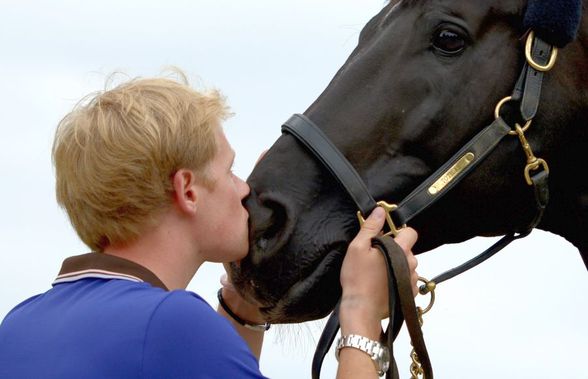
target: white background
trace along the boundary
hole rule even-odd
[[[81,2],[60,0],[48,2],[0,1],[0,201],[0,319],[21,300],[47,289],[65,257],[88,251],[77,239],[62,211],[55,205],[50,150],[55,124],[83,95],[102,88],[108,74],[118,70],[132,77],[157,75],[168,65],[178,66],[188,74],[196,86],[214,86],[225,92],[236,116],[226,124],[226,132],[237,153],[236,172],[246,178],[258,154],[278,137],[280,124],[293,113],[302,112],[317,97],[355,45],[361,26],[384,5],[382,0],[275,0],[117,1]],[[562,238],[543,232],[535,232],[527,239],[512,245],[489,262],[438,288],[436,306],[425,318],[424,330],[437,378],[588,378],[584,366],[588,328],[586,324],[588,279],[577,251]],[[274,378],[310,378],[310,362],[322,322],[298,325],[276,326],[268,333],[261,361],[262,372]],[[431,277],[487,247],[493,240],[477,239],[463,244],[443,247],[420,258],[420,274]],[[214,305],[220,267],[205,265],[188,288],[203,295]],[[404,377],[408,377],[408,342],[404,334],[397,342],[396,355]],[[334,377],[336,365],[330,354],[322,372],[325,378]]]

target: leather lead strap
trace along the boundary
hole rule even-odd
[[[411,282],[411,275],[405,255],[401,247],[390,237],[378,237],[373,239],[373,246],[379,249],[382,253],[387,263],[389,294],[389,301],[393,300],[394,294],[399,298],[401,313],[403,317],[414,348],[424,373],[423,377],[427,379],[433,379],[433,372],[432,367],[422,332],[412,289]],[[394,310],[390,304],[390,321],[387,333],[388,339],[388,347],[392,353],[392,344],[397,335],[394,330],[390,331],[390,325],[394,325]],[[398,379],[398,373],[391,370],[388,373],[387,378],[392,379]]]
[[[454,277],[476,266],[485,261],[503,249],[515,240],[525,237],[529,234],[530,230],[526,233],[516,234],[509,234],[503,237],[489,248],[482,253],[478,255],[466,262],[431,279],[431,282],[438,284]]]
[[[338,316],[340,300],[330,316],[322,332],[316,348],[311,367],[312,373],[312,379],[320,379],[320,373],[323,361],[334,341],[338,332],[340,324]]]
[[[530,177],[533,184],[536,206],[536,212],[535,217],[532,221],[528,227],[529,232],[537,226],[540,222],[542,218],[549,201],[549,188],[548,183],[549,175],[547,171],[541,171],[534,175]]]

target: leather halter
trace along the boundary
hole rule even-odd
[[[548,183],[549,170],[546,163],[534,156],[524,136],[524,132],[537,112],[544,73],[550,70],[558,50],[529,32],[526,51],[526,60],[512,95],[502,100],[497,107],[494,121],[469,141],[444,164],[397,205],[388,206],[388,224],[392,234],[396,233],[397,225],[405,225],[413,218],[438,200],[464,178],[488,156],[506,135],[518,135],[527,157],[527,166],[525,173],[528,183],[534,187],[536,203],[536,215],[526,228],[509,233],[484,252],[467,262],[434,278],[431,282],[438,284],[468,270],[489,258],[515,240],[527,236],[539,223],[549,200]],[[282,132],[291,134],[308,149],[339,182],[357,205],[360,215],[368,215],[378,204],[371,195],[363,181],[351,164],[320,129],[306,115],[294,114],[282,127]],[[373,242],[383,253],[387,262],[389,285],[390,321],[387,334],[389,347],[392,354],[392,342],[402,324],[402,316],[406,319],[410,335],[424,370],[426,379],[433,379],[433,374],[418,322],[414,321],[417,316],[409,309],[415,305],[410,292],[407,299],[400,294],[401,312],[395,305],[396,290],[404,286],[397,274],[392,251],[399,251],[397,245],[390,239],[379,238]],[[339,326],[337,305],[319,341],[313,362],[312,378],[319,379],[322,362],[337,333]],[[520,103],[520,119],[527,123],[523,129],[517,124],[513,130],[501,116],[501,106],[510,101]],[[398,372],[393,359],[388,377],[398,378]],[[422,286],[421,293],[429,293],[428,287]]]

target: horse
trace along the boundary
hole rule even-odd
[[[362,28],[357,46],[324,91],[303,114],[313,121],[356,169],[374,198],[394,203],[404,198],[494,118],[498,103],[511,93],[525,60],[523,52],[528,31],[524,23],[527,0],[464,1],[450,0],[392,0]],[[242,295],[259,303],[267,321],[277,323],[295,323],[324,317],[333,309],[340,295],[339,271],[347,246],[358,229],[355,205],[337,182],[302,144],[289,133],[282,135],[260,161],[248,179],[251,192],[245,203],[250,215],[250,251],[246,258],[230,265],[230,276]],[[588,19],[584,5],[577,37],[559,52],[556,67],[545,75],[537,113],[525,135],[535,154],[549,163],[549,201],[537,228],[560,235],[576,247],[588,268],[588,178],[582,174],[588,170],[588,161],[584,154],[588,136]],[[414,251],[419,254],[449,243],[458,243],[476,236],[497,236],[524,229],[536,215],[535,195],[524,177],[525,155],[517,136],[505,138],[488,157],[450,191],[411,221],[420,237]]]

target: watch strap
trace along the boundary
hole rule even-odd
[[[255,324],[247,321],[243,319],[233,312],[230,308],[226,303],[222,295],[222,288],[217,291],[217,296],[219,304],[230,317],[236,322],[246,328],[254,331],[263,332],[267,331],[272,325],[268,323],[260,324]]]

